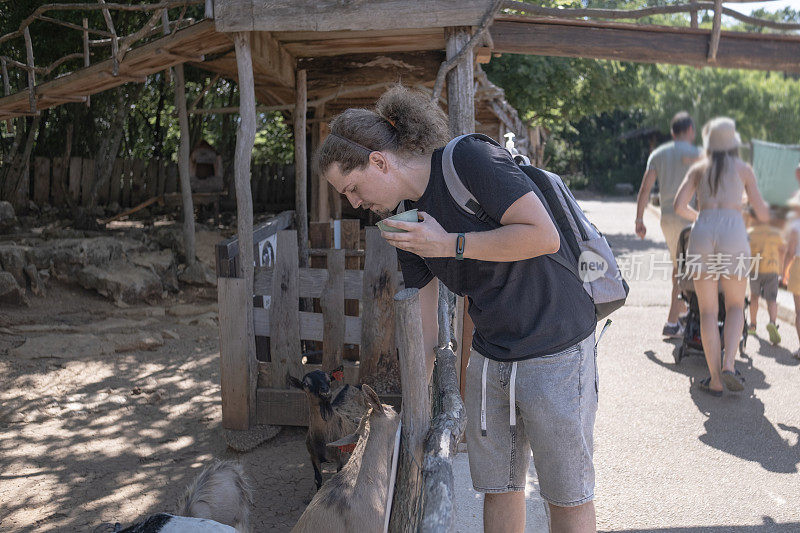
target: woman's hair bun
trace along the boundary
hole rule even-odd
[[[429,153],[432,149],[445,145],[450,137],[447,118],[443,111],[426,94],[419,91],[409,89],[397,84],[381,96],[376,105],[376,113],[388,121],[391,127],[396,131],[398,148],[403,151],[411,153]]]

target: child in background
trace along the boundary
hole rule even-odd
[[[777,318],[777,301],[779,276],[783,271],[783,262],[786,248],[782,235],[783,219],[771,217],[770,223],[760,223],[751,215],[749,219],[751,224],[748,233],[752,257],[757,257],[757,264],[754,270],[755,276],[750,278],[750,323],[747,331],[752,334],[756,334],[757,324],[757,315],[759,307],[759,298],[763,296],[767,303],[769,322],[767,326],[770,342],[774,345],[780,344],[781,339],[776,322]]]
[[[796,216],[787,225],[787,248],[784,260],[785,265],[784,274],[784,278],[788,277],[787,288],[793,295],[796,315],[795,318],[795,325],[798,335],[798,339],[800,339],[800,259],[797,258],[800,256],[800,190],[791,197],[787,204],[794,212]],[[795,358],[800,359],[800,349],[793,354]]]

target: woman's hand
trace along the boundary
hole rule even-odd
[[[381,236],[394,246],[413,253],[421,257],[455,257],[456,235],[447,233],[432,216],[420,210],[418,214],[421,221],[416,223],[391,220],[383,220],[386,225],[408,231],[405,233],[381,232]]]

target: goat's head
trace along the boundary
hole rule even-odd
[[[366,439],[374,428],[390,425],[393,431],[397,428],[398,415],[391,406],[382,404],[378,395],[369,385],[363,384],[361,389],[367,404],[368,409],[362,418],[356,431],[333,442],[327,443],[327,446],[337,447],[344,452],[352,452],[359,440],[363,438]]]
[[[301,381],[291,375],[287,376],[287,381],[289,386],[303,390],[306,394],[311,405],[319,404],[323,418],[327,419],[330,409],[330,403],[332,394],[330,382],[343,379],[343,366],[341,365],[329,373],[319,370],[315,370],[306,374]]]

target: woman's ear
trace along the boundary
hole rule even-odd
[[[376,166],[380,171],[385,172],[388,170],[389,166],[388,161],[385,155],[380,152],[376,151],[371,153],[369,157],[370,163]]]

